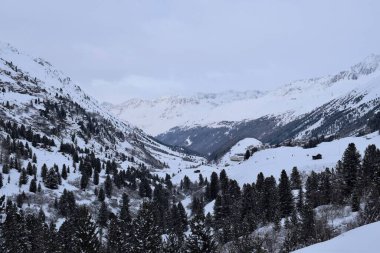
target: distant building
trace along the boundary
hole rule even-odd
[[[231,162],[232,161],[237,162],[244,161],[244,154],[236,154],[230,157]]]

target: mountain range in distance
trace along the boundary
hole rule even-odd
[[[365,130],[366,122],[378,108],[379,104],[378,97],[380,93],[380,73],[379,69],[380,56],[372,54],[347,70],[328,76],[295,81],[270,91],[229,91],[220,93],[200,94],[189,96],[169,96],[151,100],[137,99],[131,99],[118,105],[103,104],[117,116],[142,129],[162,142],[175,146],[181,146],[196,152],[211,159],[218,158],[237,142],[245,138],[255,138],[265,143],[274,144],[280,144],[290,140],[302,141],[313,137],[338,135],[342,137],[356,135]]]

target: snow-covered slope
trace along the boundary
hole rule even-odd
[[[297,81],[288,84],[254,99],[236,100],[205,111],[197,112],[202,117],[194,117],[190,120],[161,134],[157,138],[163,142],[178,146],[185,145],[189,148],[212,158],[219,157],[226,150],[242,138],[253,137],[265,143],[280,143],[288,139],[307,139],[313,136],[338,134],[342,136],[351,136],[365,129],[366,121],[379,109],[380,83],[380,56],[372,55],[350,69],[331,76]],[[187,145],[190,141],[191,145]]]
[[[127,149],[127,151],[132,152],[143,161],[150,155],[161,156],[155,152],[161,149],[165,153],[171,153],[175,156],[180,156],[181,154],[170,151],[168,147],[162,145],[156,142],[139,129],[132,126],[126,121],[122,121],[110,113],[94,99],[83,92],[71,79],[55,68],[48,62],[39,58],[33,58],[28,55],[17,50],[10,45],[5,43],[0,43],[0,80],[1,88],[6,90],[0,96],[0,103],[4,103],[8,102],[14,108],[10,109],[4,108],[1,112],[5,119],[10,119],[20,123],[26,124],[39,131],[37,123],[44,119],[40,118],[41,110],[45,109],[41,103],[37,105],[33,105],[33,101],[39,99],[44,102],[57,103],[58,106],[66,107],[69,103],[76,104],[83,109],[85,113],[104,122],[99,122],[99,124],[109,124],[104,127],[114,128],[112,135],[102,139],[103,143],[96,143],[99,144],[113,146],[114,149]],[[69,141],[72,135],[78,131],[78,124],[81,116],[89,116],[87,115],[78,115],[77,119],[74,115],[67,115],[65,123],[59,134],[62,141]],[[81,140],[88,146],[90,138]],[[54,125],[47,127],[46,132],[52,131]],[[121,138],[117,138],[119,132]]]
[[[254,148],[261,148],[263,144],[258,140],[254,138],[245,138],[236,144],[221,158],[219,163],[222,164],[227,164],[235,162],[237,162],[243,158],[247,150],[251,150],[250,151]]]
[[[81,189],[80,182],[82,175],[80,169],[87,159],[98,160],[103,167],[108,163],[115,162],[117,167],[117,171],[126,171],[130,168],[146,168],[152,170],[159,170],[163,168],[185,168],[203,163],[203,158],[191,156],[175,151],[168,147],[157,142],[142,131],[120,120],[103,108],[97,101],[86,94],[69,78],[46,61],[41,59],[36,59],[14,48],[8,44],[0,43],[0,117],[2,124],[0,124],[0,139],[1,147],[0,172],[4,164],[8,164],[10,168],[9,174],[3,174],[4,185],[1,189],[0,195],[12,196],[24,192],[29,193],[29,186],[33,177],[29,173],[26,184],[18,184],[22,168],[26,168],[29,162],[36,167],[35,177],[37,184],[41,183],[42,192],[35,195],[31,194],[30,198],[31,206],[36,199],[43,196],[46,200],[43,206],[47,214],[49,205],[55,198],[60,196],[65,189],[75,192],[78,202],[84,204],[90,204],[96,201],[97,197],[94,193],[96,186],[90,182],[86,190]],[[44,163],[48,169],[56,166],[60,172],[64,164],[71,170],[66,179],[55,189],[50,189],[45,186],[41,173]],[[6,141],[8,137],[14,143],[19,142],[28,147],[29,156],[25,156],[21,151],[12,151]],[[104,183],[106,175],[104,169],[100,172],[99,185]],[[68,145],[71,151],[63,151],[62,144]],[[73,152],[78,154],[80,162],[74,160]],[[36,161],[32,162],[31,153],[37,156]],[[112,196],[116,199],[120,197],[121,191]],[[16,169],[15,159],[21,164]],[[49,141],[43,141],[45,137]]]
[[[331,240],[322,243],[316,244],[300,250],[294,251],[294,253],[360,253],[375,253],[379,252],[380,246],[380,241],[378,237],[380,229],[380,222],[376,222],[371,224],[360,227],[347,232]]]
[[[237,101],[250,100],[263,96],[266,92],[256,91],[247,91],[243,92],[231,91],[220,93],[200,93],[190,97],[174,96],[164,97],[157,99],[151,100],[135,99],[131,99],[119,105],[114,105],[107,103],[103,104],[108,108],[116,115],[123,119],[128,120],[145,131],[149,134],[155,136],[164,132],[174,127],[181,125],[191,125],[200,122],[207,122],[207,118],[210,116],[211,112],[224,105],[232,103]],[[222,121],[224,116],[228,119],[228,115],[219,115]]]
[[[355,90],[360,91],[368,91],[367,84],[375,78],[379,78],[379,69],[380,55],[370,55],[361,62],[350,69],[331,76],[294,81],[269,92],[250,91],[244,92],[238,92],[230,91],[218,94],[200,94],[188,97],[168,97],[152,100],[131,99],[119,105],[108,105],[114,113],[124,119],[133,118],[132,122],[152,135],[157,135],[163,133],[176,126],[189,127],[196,125],[213,124],[224,121],[238,121],[254,119],[267,115],[283,115],[282,123],[286,123],[298,116],[308,112],[330,101],[341,97]],[[160,124],[152,124],[156,121]]]
[[[198,180],[198,173],[193,172],[198,169],[203,176],[209,177],[213,171],[219,173],[222,169],[226,170],[227,174],[231,179],[235,179],[240,185],[255,182],[258,174],[261,172],[266,176],[272,175],[278,179],[283,169],[290,175],[293,167],[297,167],[299,171],[303,172],[307,174],[313,170],[317,172],[323,171],[327,168],[335,168],[336,164],[342,157],[345,150],[350,143],[354,143],[363,157],[365,149],[370,145],[373,144],[380,148],[380,136],[377,132],[361,137],[349,137],[343,138],[329,142],[323,142],[316,147],[306,149],[299,147],[286,147],[268,148],[260,150],[254,153],[248,160],[236,163],[220,163],[216,165],[204,165],[197,167],[180,170],[165,169],[159,173],[176,174],[173,178],[173,183],[179,183],[186,174],[192,181]],[[322,159],[314,161],[311,157],[321,153]]]

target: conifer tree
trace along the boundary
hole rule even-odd
[[[173,187],[173,183],[171,182],[171,178],[169,174],[166,174],[165,179],[165,183],[167,187],[169,190],[170,191],[171,191]]]
[[[304,205],[304,208],[301,213],[301,240],[302,240],[304,244],[309,245],[313,242],[313,238],[316,238],[316,234],[315,225],[316,227],[314,212],[312,208],[309,204],[305,204],[307,205]]]
[[[139,186],[139,195],[144,198],[144,197],[149,198],[153,197],[152,196],[152,190],[148,180],[145,178],[143,178],[140,183]]]
[[[46,175],[44,182],[46,187],[52,189],[58,189],[59,179],[57,173],[54,168],[50,168],[47,174]]]
[[[281,171],[281,175],[278,187],[279,196],[280,212],[281,217],[285,217],[289,216],[292,212],[294,207],[292,191],[291,190],[290,183],[289,179],[285,170]]]
[[[103,188],[101,187],[98,194],[98,200],[102,202],[105,200],[105,193]]]
[[[198,181],[200,182],[198,182],[199,186],[203,186],[204,184],[204,179],[202,173],[201,175],[200,173],[198,178],[200,179]]]
[[[191,233],[187,240],[186,247],[188,252],[197,253],[212,253],[216,252],[216,244],[212,237],[210,229],[205,226],[205,218],[203,214],[197,214],[191,221],[190,225],[191,231]]]
[[[188,227],[188,220],[186,211],[181,202],[178,202],[177,207],[178,212],[179,216],[179,221],[178,225],[183,232],[187,231]]]
[[[283,248],[281,252],[290,252],[296,249],[300,241],[299,238],[301,233],[300,228],[300,224],[297,212],[294,210],[291,215],[291,216],[290,220],[286,219],[285,223],[286,233],[284,243],[282,247]]]
[[[313,170],[307,179],[306,184],[306,195],[305,193],[306,201],[307,205],[309,205],[313,208],[317,207],[318,206],[320,201],[319,196],[319,179],[317,174],[316,174]]]
[[[53,253],[61,253],[59,246],[59,239],[55,224],[54,222],[51,222],[48,229],[46,229],[45,237],[46,239],[46,243],[45,241],[46,247],[46,252]]]
[[[94,185],[98,185],[99,183],[99,174],[98,170],[94,170],[93,177],[93,181]]]
[[[99,248],[100,244],[97,235],[97,230],[94,222],[92,221],[90,213],[86,207],[79,207],[76,212],[74,216],[73,221],[75,229],[74,229],[75,245],[78,250],[77,252],[82,252],[95,253],[99,252]]]
[[[265,180],[264,176],[262,172],[261,172],[257,175],[256,184],[256,189],[259,194],[262,194],[264,189],[264,180]]]
[[[353,212],[356,212],[360,210],[360,195],[357,189],[356,188],[352,194],[351,201],[351,207]]]
[[[46,164],[43,164],[43,165],[41,169],[41,176],[43,179],[44,180],[45,180],[47,173],[48,170]]]
[[[46,249],[46,244],[45,242],[47,238],[45,238],[46,227],[43,220],[36,216],[32,215],[26,215],[25,220],[25,224],[24,224],[28,237],[27,239],[30,246],[29,247],[30,252],[44,252]]]
[[[357,183],[358,177],[358,172],[360,165],[360,155],[358,152],[354,143],[350,143],[344,153],[342,159],[342,165],[344,181],[344,195],[345,197],[349,197],[352,193]]]
[[[35,193],[36,193],[37,189],[37,187],[36,180],[34,179],[32,179],[30,183],[29,191]]]
[[[183,187],[184,191],[189,191],[191,187],[191,182],[188,176],[186,174],[184,177],[182,187],[183,185],[182,189]]]
[[[79,251],[77,244],[78,244],[77,239],[75,236],[75,225],[73,221],[73,219],[68,219],[63,222],[63,223],[59,229],[58,234],[58,248],[59,248],[61,252],[79,252],[78,249]]]
[[[17,212],[17,207],[10,202],[7,203],[6,214],[6,218],[3,224],[2,225],[2,239],[3,241],[2,246],[5,251],[3,252],[8,252],[12,253],[21,252],[19,245],[18,241],[21,239],[15,240],[15,238],[19,238],[20,233],[22,228],[22,222],[21,218],[22,218]]]
[[[105,202],[102,202],[99,211],[97,219],[97,222],[101,228],[103,228],[107,227],[107,223],[109,218],[109,212],[107,206]]]
[[[105,193],[108,198],[111,198],[112,192],[112,181],[109,175],[107,175],[104,185],[104,189]]]
[[[27,166],[27,174],[30,176],[32,176],[34,172],[33,169],[32,164],[29,162]]]
[[[331,197],[331,201],[333,204],[342,205],[344,202],[344,194],[345,184],[343,174],[343,166],[341,161],[339,160],[332,174],[331,181],[332,190]]]
[[[2,173],[5,174],[9,174],[9,166],[7,164],[3,164]]]
[[[296,204],[298,212],[301,212],[303,210],[304,204],[304,193],[302,188],[301,186],[301,190],[300,188],[298,192],[297,202]]]
[[[38,214],[38,218],[41,222],[45,222],[46,218],[46,216],[42,208],[43,207],[41,207]]]
[[[249,150],[246,150],[244,157],[244,160],[248,160],[250,158],[251,154]]]
[[[19,185],[20,187],[28,182],[28,178],[27,173],[25,169],[22,169],[20,175],[19,181]]]
[[[67,176],[67,172],[66,165],[63,165],[61,176],[64,180],[66,180],[68,175]]]
[[[278,194],[276,182],[275,178],[273,176],[265,178],[264,182],[263,193],[262,201],[261,206],[262,204],[264,222],[274,222],[278,211]]]
[[[302,187],[302,183],[300,174],[297,168],[298,167],[293,167],[291,175],[291,180],[290,178],[291,184],[291,189],[294,190],[300,189]]]
[[[169,233],[166,239],[163,243],[162,253],[183,253],[185,252],[184,248],[183,239],[178,237],[178,235],[177,234],[173,232],[169,232]]]
[[[75,198],[74,193],[65,189],[64,189],[63,193],[59,199],[58,208],[60,214],[66,217],[71,216],[74,212],[76,208]]]
[[[210,186],[210,201],[213,200],[217,197],[219,190],[219,181],[218,176],[214,171],[211,175]]]
[[[219,177],[220,187],[220,188],[222,192],[222,194],[225,194],[228,190],[229,184],[229,180],[227,176],[226,171],[223,169],[220,173]]]
[[[81,177],[80,186],[82,190],[85,190],[87,188],[89,179],[87,174],[85,173],[83,173]]]
[[[242,231],[240,231],[244,234],[249,234],[255,230],[258,224],[258,219],[259,213],[258,204],[259,206],[258,196],[255,187],[250,185],[251,184],[244,184],[243,187],[242,198],[240,212],[241,217],[242,221]]]
[[[331,203],[332,196],[331,198],[332,192],[331,180],[332,176],[330,170],[327,168],[325,171],[320,174],[320,185],[319,189],[320,195],[320,205],[327,205]]]
[[[131,216],[129,208],[129,203],[130,201],[128,195],[125,193],[123,193],[122,198],[122,204],[120,210],[120,220],[121,220],[128,223],[131,222]]]
[[[161,238],[160,229],[156,223],[155,218],[154,211],[154,207],[152,203],[146,202],[142,204],[142,205],[138,213],[138,215],[133,224],[134,230],[134,242],[132,248],[134,252],[141,252],[152,253],[159,252],[161,247]]]
[[[107,252],[114,253],[132,253],[132,250],[129,244],[126,244],[130,242],[125,240],[125,235],[123,234],[121,222],[117,217],[111,217],[107,236],[108,234],[107,243],[108,241],[107,248]]]
[[[378,171],[380,167],[380,158],[379,154],[380,154],[379,150],[377,149],[375,145],[369,145],[366,149],[364,155],[362,164],[362,168],[363,174],[362,183],[363,187],[368,189],[368,187],[372,184],[372,180],[373,180],[376,174],[376,171]]]
[[[366,199],[365,204],[364,210],[361,213],[361,223],[364,224],[368,224],[379,221],[380,219],[380,196],[378,188],[372,187],[368,196]]]
[[[107,227],[109,218],[109,212],[107,207],[106,202],[101,202],[101,204],[97,218],[97,225],[98,223],[100,230],[99,228],[99,232],[100,244],[103,240],[103,230]]]

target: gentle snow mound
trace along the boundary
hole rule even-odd
[[[380,249],[379,230],[380,232],[380,221],[375,223],[360,227],[345,233],[331,240],[322,243],[316,244],[311,246],[294,252],[295,253],[355,253],[378,253]]]

